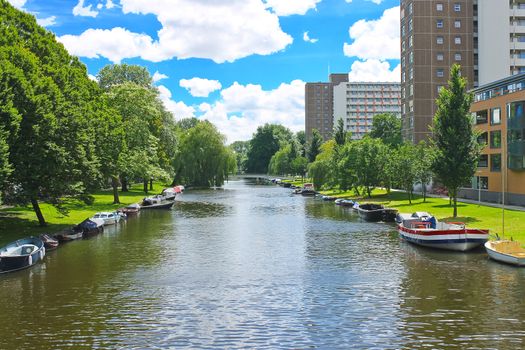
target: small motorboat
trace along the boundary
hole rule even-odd
[[[121,216],[118,212],[99,212],[94,215],[91,219],[97,219],[102,220],[104,225],[111,225],[116,224],[120,221],[122,217]]]
[[[357,208],[359,215],[363,220],[371,222],[376,222],[380,221],[387,222],[394,222],[397,214],[397,209],[389,208],[382,206],[384,205],[373,203],[367,203],[363,204],[360,204]]]
[[[400,237],[409,242],[426,247],[459,251],[466,251],[484,244],[488,239],[489,230],[480,229],[470,229],[466,228],[464,223],[456,222],[438,222],[438,220],[427,212],[416,212],[412,214],[398,214],[396,220]]]
[[[141,209],[169,209],[174,205],[174,201],[170,201],[166,200],[164,196],[160,195],[156,195],[156,196],[144,198],[141,204]]]
[[[73,228],[73,231],[81,234],[83,238],[87,238],[98,234],[103,232],[105,223],[103,219],[99,218],[88,218]]]
[[[175,201],[176,195],[177,193],[175,189],[173,188],[167,188],[163,190],[161,194],[165,197],[166,200],[171,201]]]
[[[0,273],[11,272],[27,268],[34,265],[39,261],[43,259],[46,251],[44,246],[44,242],[39,238],[35,237],[30,237],[15,241],[1,248],[0,249]]]
[[[525,250],[519,242],[507,240],[498,240],[496,241],[487,241],[484,245],[487,252],[490,258],[497,261],[517,266],[525,266]]]
[[[73,228],[69,228],[59,232],[53,236],[56,239],[61,243],[64,242],[68,242],[74,240],[79,239],[83,237],[83,233],[80,229],[80,231]]]
[[[347,199],[344,199],[340,201],[339,205],[345,207],[353,207],[355,202],[351,200]]]
[[[185,189],[186,188],[182,185],[177,185],[173,187],[173,188],[177,194],[183,193]]]
[[[48,251],[49,251],[57,249],[59,245],[59,243],[58,239],[54,238],[47,234],[41,234],[39,237],[43,242],[47,252]]]
[[[137,215],[140,210],[141,206],[137,203],[126,206],[127,207],[121,208],[117,210],[118,212],[127,216],[130,216]]]
[[[297,187],[291,192],[294,194],[301,194],[302,192],[302,188],[298,187]]]
[[[337,197],[325,195],[321,196],[322,200],[327,201],[333,201],[337,200]]]
[[[311,183],[305,183],[302,188],[300,194],[304,196],[314,196],[316,193],[314,187],[315,186]]]

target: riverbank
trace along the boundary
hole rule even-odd
[[[166,186],[159,184],[154,184],[153,190],[146,194],[143,191],[142,183],[132,188],[127,192],[119,192],[120,204],[113,204],[113,194],[112,190],[96,192],[92,195],[94,199],[93,203],[88,205],[78,200],[67,200],[63,207],[68,211],[66,216],[59,212],[56,208],[49,204],[41,203],[41,208],[48,225],[45,227],[38,226],[38,222],[31,206],[9,207],[0,209],[0,244],[9,242],[23,237],[45,233],[54,233],[77,224],[92,216],[97,212],[106,211],[111,211],[130,204],[139,202],[148,195],[160,193]]]
[[[409,203],[406,192],[392,191],[387,194],[385,190],[376,189],[373,193],[371,198],[354,195],[353,191],[348,191],[344,192],[336,190],[320,191],[323,194],[353,199],[359,202],[368,202],[379,203],[397,209],[401,212],[412,213],[418,211],[424,211],[430,213],[440,220],[445,221],[457,221],[466,223],[468,226],[483,229],[490,229],[491,239],[495,239],[497,235],[501,236],[503,231],[502,220],[502,209],[497,207],[475,203],[462,202],[458,199],[457,207],[459,217],[452,218],[453,208],[449,203],[449,199],[442,197],[427,197],[425,203],[421,195],[415,194],[411,204]],[[513,239],[525,244],[525,212],[517,210],[505,209],[505,239]]]

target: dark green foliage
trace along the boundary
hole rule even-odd
[[[375,116],[373,120],[371,133],[370,131],[369,137],[381,139],[385,145],[396,147],[402,144],[401,121],[396,115],[389,113],[383,113]]]
[[[263,174],[267,173],[270,160],[275,153],[284,145],[292,139],[292,134],[290,130],[280,125],[270,124],[266,124],[263,126],[258,127],[256,132],[250,142],[250,146],[247,153],[246,170],[249,173],[256,173]]]
[[[320,148],[323,142],[323,139],[321,135],[317,129],[314,129],[312,133],[312,138],[310,142],[308,147],[307,154],[309,162],[314,162],[316,158],[320,151]]]
[[[109,89],[113,86],[119,85],[125,83],[132,83],[147,88],[152,88],[152,78],[146,68],[138,65],[115,64],[113,65],[108,65],[102,68],[97,75],[97,79],[100,87],[105,90]]]
[[[480,151],[472,125],[469,112],[473,94],[467,92],[467,80],[461,77],[459,64],[451,67],[449,87],[441,89],[437,102],[437,111],[434,117],[433,135],[433,141],[436,151],[432,168],[439,179],[447,188],[450,196],[453,200],[454,208],[453,216],[457,217],[457,190],[475,174],[476,164]]]
[[[342,118],[338,119],[336,130],[334,132],[334,137],[333,137],[337,145],[340,146],[344,145],[346,141],[347,136],[347,132],[345,132],[344,127],[344,122]]]
[[[236,161],[239,174],[240,173],[244,173],[246,170],[246,166],[247,156],[249,145],[249,141],[234,141],[230,146],[230,147],[234,152],[236,157]]]

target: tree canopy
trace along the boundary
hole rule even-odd
[[[281,125],[271,124],[266,124],[263,126],[259,126],[253,137],[250,141],[250,145],[247,153],[246,170],[249,173],[267,173],[270,160],[275,153],[286,143],[293,138],[290,130]]]
[[[372,124],[372,128],[369,134],[370,137],[375,138],[381,139],[385,145],[396,147],[402,144],[403,141],[401,129],[402,127],[400,118],[393,114],[389,113],[377,114],[379,115],[374,116]]]

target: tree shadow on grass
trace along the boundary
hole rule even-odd
[[[66,224],[54,224],[44,227],[40,227],[37,220],[22,217],[14,210],[9,209],[10,212],[0,211],[0,247],[15,240],[29,236],[37,236],[43,233],[49,233],[53,234],[71,226]]]
[[[480,220],[476,218],[472,217],[455,217],[449,216],[451,217],[448,217],[440,219],[440,221],[445,222],[461,222],[466,224],[470,224],[480,222]]]

